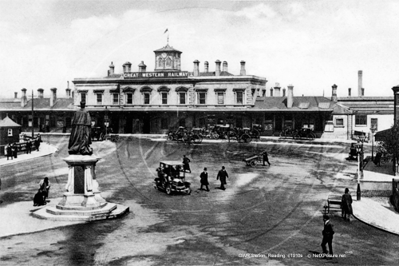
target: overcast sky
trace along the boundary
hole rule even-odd
[[[147,71],[154,71],[154,51],[166,45],[165,29],[168,29],[170,45],[182,52],[182,70],[193,71],[193,60],[200,60],[200,71],[204,70],[203,62],[208,60],[210,71],[215,71],[215,60],[228,61],[229,72],[238,75],[241,60],[246,61],[247,74],[266,77],[268,90],[278,82],[283,88],[290,84],[294,85],[294,95],[331,96],[331,85],[338,85],[338,96],[348,96],[348,88],[352,88],[352,95],[357,96],[358,70],[363,70],[363,84],[366,96],[392,96],[392,87],[399,84],[399,1],[392,0],[296,1],[159,1],[96,1],[67,0],[59,1],[30,1],[0,0],[0,97],[13,97],[16,91],[20,97],[22,88],[27,88],[29,95],[33,89],[36,95],[38,88],[42,88],[48,96],[52,87],[58,88],[58,97],[64,97],[67,82],[77,78],[105,76],[112,60],[117,74],[122,72],[122,64],[128,61],[132,63],[132,71],[137,71],[141,60],[147,65]]]

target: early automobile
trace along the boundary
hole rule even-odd
[[[164,191],[169,195],[174,192],[177,192],[189,194],[191,193],[190,182],[185,181],[185,172],[183,169],[183,163],[180,161],[161,161],[157,170],[157,178],[154,179],[154,187],[159,190]]]

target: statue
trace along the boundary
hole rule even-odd
[[[68,150],[69,154],[84,155],[92,155],[93,149],[89,146],[91,143],[91,118],[89,113],[85,109],[85,102],[80,102],[81,109],[75,112],[74,116],[72,120],[72,129],[69,141]]]

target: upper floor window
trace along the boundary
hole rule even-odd
[[[198,95],[198,104],[206,104],[206,92],[199,92]]]
[[[86,93],[81,93],[81,102],[86,103]]]
[[[97,99],[97,104],[102,104],[102,94],[101,93],[97,93],[96,95]]]
[[[378,131],[378,118],[371,118],[371,128],[372,128],[376,131]]]
[[[241,91],[237,91],[236,94],[236,103],[239,104],[243,104],[243,92]]]
[[[143,94],[144,98],[144,104],[150,104],[150,93],[146,92]]]
[[[184,92],[180,92],[179,95],[179,104],[186,104],[186,93]]]
[[[167,99],[168,101],[168,93],[166,92],[162,92],[161,95],[162,104],[167,104],[168,103]]]
[[[358,126],[367,126],[367,115],[355,115],[355,125]]]
[[[131,93],[127,93],[126,95],[127,99],[126,97],[126,103],[129,104],[133,104],[133,94]]]
[[[220,104],[224,104],[224,92],[217,92],[217,103]]]
[[[115,93],[113,95],[113,104],[118,104],[119,102],[119,94]]]
[[[344,125],[344,119],[342,118],[336,118],[335,121],[335,126],[339,127],[343,127]]]

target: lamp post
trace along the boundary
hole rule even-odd
[[[363,176],[363,144],[365,140],[365,136],[364,135],[360,135],[358,139],[358,143],[354,146],[356,146],[357,155],[358,159],[358,166],[357,185],[357,200],[361,201],[360,177],[361,179]]]
[[[371,133],[372,147],[372,154],[371,158],[372,156],[372,160],[374,163],[374,153],[373,149],[374,145],[374,132],[376,131],[376,127],[374,126],[373,125],[370,129]]]

